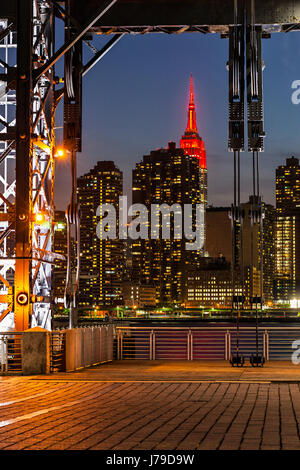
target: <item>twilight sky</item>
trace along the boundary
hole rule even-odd
[[[85,173],[100,160],[113,160],[124,173],[124,194],[129,194],[131,185],[131,171],[142,156],[157,148],[167,146],[168,141],[175,140],[179,146],[179,140],[186,127],[190,74],[193,73],[198,129],[206,144],[208,173],[208,198],[210,205],[230,205],[232,198],[232,164],[233,154],[227,151],[227,116],[228,74],[226,67],[228,52],[228,41],[214,34],[207,35],[187,33],[179,35],[152,34],[141,36],[126,36],[84,77],[83,100],[83,152],[78,155],[78,175]],[[263,39],[263,57],[266,66],[264,74],[265,152],[261,154],[261,191],[266,202],[274,203],[275,183],[275,167],[284,162],[287,156],[294,155],[300,158],[300,107],[291,103],[291,83],[300,78],[300,32],[287,33],[274,34],[271,39]],[[69,169],[67,161],[57,162],[56,173],[56,207],[64,210],[69,199]],[[246,200],[251,190],[251,155],[245,151],[242,155],[242,201]],[[97,38],[98,49],[105,43],[105,39]],[[56,126],[61,126],[60,112]],[[58,143],[60,138],[58,130]]]

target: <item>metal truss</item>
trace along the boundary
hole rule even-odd
[[[200,25],[186,25],[172,26],[164,25],[160,26],[147,25],[143,26],[117,26],[100,27],[92,29],[95,34],[103,35],[114,34],[121,34],[125,33],[132,34],[140,34],[142,35],[150,33],[159,33],[176,34],[180,34],[186,32],[200,32],[206,34],[211,32],[226,33],[229,31],[229,27],[227,26],[220,28],[218,26],[212,27]]]
[[[237,19],[234,18],[234,0],[150,0],[120,0],[102,19],[91,26],[90,31],[96,34],[111,34],[126,33],[133,34],[160,33],[174,34],[184,32],[203,32],[227,34],[230,26],[243,24],[244,14],[251,12],[251,4],[255,4],[256,25],[262,25],[262,33],[273,33],[293,29],[300,23],[300,0],[294,0],[246,0],[238,0],[239,9]],[[81,0],[68,0],[71,4],[72,15],[79,23],[84,22],[93,15],[96,8],[100,7],[104,0],[86,0],[83,9]]]
[[[81,78],[124,36],[118,33],[100,50],[95,49],[86,36],[91,26],[105,14],[117,0],[105,0],[88,22],[82,27],[72,23],[68,1],[64,10],[57,2],[47,0],[16,0],[15,9],[9,10],[10,18],[0,22],[0,49],[2,53],[0,60],[0,190],[0,306],[0,325],[14,327],[17,331],[36,326],[51,329],[51,269],[55,258],[61,257],[51,251],[54,225],[54,154],[55,142],[54,125],[56,105],[64,95],[64,145],[71,157],[72,179],[73,183],[71,199],[67,212],[68,226],[74,224],[78,229],[79,223],[76,196],[76,152],[81,151]],[[56,15],[65,21],[65,43],[58,51],[54,52],[54,22]],[[57,79],[54,74],[55,62],[65,54],[65,86],[55,90]],[[81,50],[83,41],[93,50],[94,56],[84,67]],[[66,302],[71,309],[76,306],[76,293],[69,281]],[[77,242],[77,279],[79,275],[79,242]],[[68,256],[68,268],[72,264]]]
[[[2,140],[0,135],[0,245],[0,295],[5,303],[3,303],[1,310],[0,318],[5,319],[4,326],[7,328],[13,326],[13,316],[11,311],[12,305],[12,287],[14,280],[14,271],[15,265],[14,258],[14,205],[13,207],[16,191],[16,184],[14,168],[15,166],[15,140]],[[10,129],[13,133],[15,129],[15,118],[16,96],[15,90],[7,88],[6,72],[7,70],[6,64],[11,64],[15,61],[16,55],[16,36],[12,29],[11,23],[7,20],[0,21],[0,55],[0,134],[6,136]]]
[[[45,328],[50,328],[51,324],[50,306],[51,296],[51,265],[54,255],[51,250],[53,230],[54,214],[54,147],[55,143],[54,126],[55,109],[54,96],[54,69],[53,67],[33,85],[32,140],[32,191],[31,195],[33,220],[32,235],[32,291],[33,297],[32,326],[39,325]],[[54,41],[53,11],[50,2],[42,0],[34,0],[33,5],[33,69],[50,58],[53,53]]]
[[[64,141],[66,149],[71,155],[71,166],[74,174],[71,200],[68,210],[67,223],[79,225],[76,198],[76,152],[81,150],[81,79],[119,40],[123,35],[116,35],[98,52],[85,36],[90,27],[118,0],[106,0],[92,18],[82,27],[73,24],[66,10],[49,0],[16,0],[15,9],[9,10],[10,18],[1,21],[0,26],[0,209],[0,300],[1,307],[0,322],[4,328],[13,327],[18,331],[36,326],[51,329],[51,270],[56,255],[51,251],[54,223],[54,159],[55,137],[54,130],[55,110],[60,99],[64,96],[65,117],[64,122]],[[54,52],[54,16],[63,17],[66,29],[66,45]],[[57,60],[65,54],[65,87],[55,91],[54,66]],[[83,39],[94,52],[94,57],[83,67],[81,53]],[[66,301],[71,307],[75,306],[76,291],[70,286]],[[77,278],[80,273],[77,265]]]
[[[51,251],[51,242],[53,230],[54,198],[54,72],[52,67],[34,83],[32,79],[32,71],[52,55],[54,42],[53,13],[52,5],[44,0],[27,0],[18,4],[15,17],[12,22],[3,19],[0,24],[1,81],[0,86],[0,180],[0,271],[2,310],[0,320],[18,330],[23,330],[31,326],[51,327],[50,303],[51,295],[51,265],[55,256]]]

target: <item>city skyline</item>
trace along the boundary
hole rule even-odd
[[[0,0],[0,380],[1,392],[0,449],[23,456],[30,450],[49,456],[58,451],[71,457],[87,450],[100,457],[100,465],[136,468],[185,465],[197,468],[203,460],[201,451],[300,450],[300,49],[297,42],[300,32],[300,0],[58,0]]]
[[[155,203],[181,203],[191,196],[191,188],[187,192],[186,181],[194,182],[200,192],[194,201],[201,202],[204,208],[208,206],[207,201],[207,181],[209,162],[206,151],[206,140],[197,121],[197,91],[194,87],[193,78],[191,73],[189,89],[189,99],[187,109],[187,124],[178,145],[170,139],[167,146],[153,150],[148,154],[144,154],[142,161],[136,163],[130,187],[123,187],[124,177],[118,191],[119,197],[132,187],[132,203],[146,206]],[[209,300],[207,296],[209,289],[202,287],[203,297],[199,296],[199,286],[207,281],[206,274],[199,275],[205,268],[191,257],[187,260],[183,254],[182,241],[177,241],[173,248],[169,242],[158,247],[157,242],[141,236],[132,242],[132,279],[138,286],[154,282],[161,287],[156,291],[159,302],[187,302],[185,296],[188,291],[192,303],[202,298],[202,303],[214,301],[215,295]],[[274,208],[261,196],[257,200],[262,206],[264,213],[262,224],[249,216],[255,211],[256,197],[249,188],[247,198],[241,200],[241,206],[245,214],[243,221],[239,221],[236,233],[234,263],[235,278],[234,285],[246,293],[247,301],[259,295],[271,304],[273,299],[274,267]],[[78,179],[78,189],[79,203],[82,208],[81,232],[86,245],[81,254],[84,266],[86,260],[95,260],[87,266],[89,273],[84,282],[87,297],[83,303],[88,306],[92,297],[96,297],[98,302],[102,303],[102,297],[91,293],[98,282],[98,275],[102,279],[102,269],[105,264],[105,255],[99,266],[96,261],[97,256],[91,252],[97,251],[99,242],[95,237],[93,229],[98,212],[97,204],[112,202],[101,188],[107,174],[110,179],[115,170],[123,174],[117,161],[98,160],[97,165]],[[229,282],[232,276],[230,268],[224,271],[228,258],[224,258],[225,264],[216,267],[215,279],[222,283],[221,296],[232,296],[233,287],[228,288]],[[194,264],[196,269],[190,276],[189,280],[194,283],[194,290],[186,291],[186,266]],[[278,207],[279,199],[277,175],[279,170],[285,168],[281,163],[275,170],[273,178],[274,182],[276,177],[276,203]],[[295,187],[295,200],[299,201],[297,176],[293,176],[288,188]],[[290,189],[284,190],[282,200],[286,205],[286,195],[291,198]],[[226,225],[230,225],[229,216],[230,211],[224,208],[226,202],[222,204],[227,216]],[[210,253],[205,248],[202,254],[211,257],[213,267],[215,262]],[[114,273],[113,277],[120,291],[119,279]],[[203,221],[203,241],[205,240],[206,222]],[[223,238],[217,252],[223,253]],[[194,167],[193,171],[187,164],[190,159]],[[113,296],[117,302],[118,295],[112,292],[108,296]],[[100,270],[100,274],[95,274],[96,264]],[[286,162],[299,160],[288,157]],[[218,305],[227,303],[224,297]],[[213,229],[219,231],[221,227],[217,225]],[[199,181],[194,178],[199,171]],[[80,186],[83,181],[86,192]],[[262,233],[266,236],[263,242],[261,238]],[[162,267],[167,273],[162,276]],[[233,243],[232,234],[228,242]],[[172,265],[174,257],[177,266]],[[145,279],[140,276],[144,271]],[[172,284],[175,279],[176,289]],[[101,181],[100,194],[98,187]]]
[[[207,152],[207,164],[209,173],[208,188],[208,204],[221,205],[231,204],[232,166],[232,154],[227,151],[227,75],[226,64],[228,53],[228,42],[215,35],[200,38],[196,35],[178,37],[124,38],[104,60],[106,66],[100,64],[85,78],[83,93],[84,125],[83,152],[78,159],[78,175],[83,174],[99,160],[114,160],[124,173],[124,193],[130,195],[131,170],[142,155],[154,148],[167,147],[168,140],[179,142],[186,125],[186,108],[188,103],[190,73],[194,77],[195,99],[198,112],[198,125],[200,134],[205,140]],[[298,156],[299,140],[297,125],[299,110],[291,101],[291,84],[300,74],[296,61],[290,58],[298,56],[297,45],[293,35],[281,37],[275,36],[263,42],[263,54],[266,67],[264,74],[265,103],[264,108],[266,133],[265,152],[261,154],[261,180],[264,191],[263,198],[266,202],[275,204],[275,169],[290,155]],[[58,163],[56,207],[65,208],[65,195],[59,187],[69,178],[67,161]],[[241,154],[243,189],[242,199],[246,201],[251,191],[251,182],[247,175],[251,165],[250,155],[246,152]],[[183,67],[178,57],[183,54],[185,58]],[[129,67],[123,67],[126,59]],[[281,113],[275,112],[279,105]]]
[[[280,165],[276,170],[276,208],[261,201],[264,214],[263,223],[263,270],[264,276],[263,287],[264,299],[267,305],[272,305],[272,299],[278,302],[294,299],[299,289],[299,227],[298,222],[299,208],[299,160],[293,157],[286,159],[285,165]],[[116,254],[115,262],[111,265],[112,249],[116,247],[116,236],[110,237],[111,241],[100,241],[96,229],[99,203],[111,204],[118,209],[119,199],[122,194],[122,174],[112,161],[99,161],[95,167],[78,179],[78,192],[79,202],[84,204],[84,212],[81,219],[82,249],[82,274],[80,284],[88,282],[84,289],[88,297],[93,297],[91,293],[101,277],[105,265],[111,274],[113,269],[120,264],[120,249]],[[232,274],[230,266],[232,262],[232,237],[231,222],[229,217],[230,207],[207,208],[204,231],[207,242],[205,251],[198,260],[195,252],[190,253],[188,263],[184,262],[191,269],[181,266],[180,273],[186,272],[191,283],[184,304],[192,307],[201,304],[214,307],[226,306],[232,295]],[[133,204],[165,203],[170,204],[192,196],[191,188],[187,191],[186,182],[192,183],[199,170],[200,185],[194,185],[200,192],[195,198],[205,202],[202,170],[196,155],[192,157],[174,143],[170,142],[168,148],[151,151],[150,155],[144,155],[142,162],[137,163],[134,171]],[[169,238],[154,241],[155,247],[150,247],[152,235],[144,239],[140,238],[131,240],[132,254],[124,247],[123,256],[126,268],[123,274],[113,276],[114,289],[120,290],[123,283],[127,303],[133,294],[137,304],[143,305],[143,298],[153,301],[154,283],[159,297],[158,280],[163,262],[161,258],[157,266],[146,256],[146,252],[160,253],[164,250],[171,269],[172,251]],[[252,235],[250,213],[253,209],[254,197],[250,196],[249,201],[241,204],[244,214],[243,231],[243,262],[241,256],[239,242],[235,240],[237,252],[237,280],[237,289],[245,289],[247,299],[250,294],[249,287],[253,281],[256,289],[260,290],[260,229],[255,221]],[[64,221],[64,212],[56,211],[56,223],[55,240],[56,252],[62,254],[66,249],[66,225]],[[55,296],[62,298],[64,270],[59,261],[57,265],[54,286]],[[108,265],[105,260],[107,255],[98,257],[98,253],[101,243],[107,245],[104,251],[109,250]],[[180,239],[178,247],[173,249],[176,258],[179,252],[183,261],[185,251]],[[246,283],[242,288],[239,271],[244,273]],[[93,307],[88,298],[79,305],[87,307]],[[157,243],[166,243],[166,248],[157,250]],[[220,282],[220,287],[218,295],[212,285]],[[176,269],[171,271],[178,284]],[[253,256],[251,252],[252,236],[254,241]],[[282,260],[289,253],[286,266]],[[156,268],[159,272],[157,280],[154,272]],[[179,295],[182,296],[184,289],[183,284]],[[193,165],[193,171],[188,170],[189,165]],[[135,255],[145,255],[147,260]],[[251,265],[254,271],[251,276]],[[146,276],[142,279],[141,272]],[[115,181],[115,175],[119,175]]]

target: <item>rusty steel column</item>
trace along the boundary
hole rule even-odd
[[[30,307],[31,275],[31,260],[32,256],[31,243],[31,173],[30,168],[32,156],[31,137],[32,84],[32,31],[33,9],[32,0],[17,0],[17,39],[18,43],[17,54],[16,95],[17,100],[16,107],[16,208],[16,251],[14,301],[15,331],[24,331],[29,327]]]

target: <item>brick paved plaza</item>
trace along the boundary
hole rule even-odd
[[[0,430],[0,450],[34,449],[40,450],[111,449],[127,450],[222,449],[300,449],[299,427],[300,423],[300,376],[298,367],[282,363],[270,363],[263,369],[233,369],[224,363],[151,363],[118,362],[74,373],[34,377],[1,377]]]

